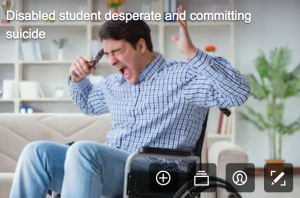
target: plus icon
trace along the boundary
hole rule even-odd
[[[162,177],[158,178],[163,180],[162,182],[164,183],[164,179],[167,179],[169,177],[164,177],[164,174],[162,174]]]
[[[163,186],[168,184],[171,180],[171,178],[170,174],[166,171],[161,171],[159,172],[158,172],[156,176],[156,180],[158,184]],[[166,174],[167,176],[164,175]]]

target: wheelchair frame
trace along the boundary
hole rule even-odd
[[[201,156],[203,143],[206,130],[207,122],[209,113],[209,109],[208,111],[205,120],[203,124],[202,131],[195,150],[195,155],[183,155],[179,152],[176,153],[176,149],[174,149],[174,155],[171,155],[164,153],[164,150],[159,148],[155,148],[157,152],[148,153],[138,152],[130,154],[126,161],[124,171],[124,179],[123,198],[136,198],[131,196],[131,192],[130,185],[132,175],[131,170],[131,166],[133,161],[135,157],[155,157],[167,159],[177,159],[191,161],[195,161],[195,163],[200,165],[195,167],[195,174],[199,169],[201,170]],[[196,197],[203,191],[210,188],[210,186],[196,187],[190,183],[194,181],[189,181],[176,192],[172,198],[181,198],[185,193],[191,194],[193,190],[198,190],[189,198]],[[218,187],[226,189],[230,192],[229,194],[229,198],[241,198],[241,195],[237,191],[231,184],[220,178],[210,176],[210,182],[213,181],[212,185],[215,187]],[[227,116],[231,116],[231,111],[226,108],[219,109]],[[49,190],[48,194],[52,195],[52,198],[57,198],[61,196],[58,194]],[[71,146],[75,142],[71,142],[66,144]],[[190,185],[191,187],[187,191],[186,188]],[[198,188],[201,188],[200,192]],[[186,192],[182,192],[184,189]]]
[[[124,179],[123,198],[136,198],[130,196],[131,190],[129,187],[130,182],[132,176],[131,171],[131,165],[135,157],[155,157],[167,159],[177,159],[191,161],[195,161],[195,163],[200,165],[195,167],[195,174],[199,170],[201,170],[201,157],[203,143],[206,130],[207,123],[209,112],[208,110],[202,129],[202,132],[197,144],[195,152],[193,152],[197,155],[180,155],[180,152],[176,153],[176,149],[174,149],[174,155],[169,155],[165,154],[163,149],[155,148],[156,152],[149,153],[137,152],[130,155],[126,161],[124,173]],[[210,183],[212,180],[212,186],[216,187],[220,187],[226,189],[230,192],[229,197],[241,198],[240,194],[237,191],[231,184],[220,178],[210,176]],[[175,194],[173,198],[178,198],[182,197],[177,193],[181,190],[185,189],[193,181],[189,181],[188,183],[181,187],[181,189]],[[226,116],[230,116],[231,112],[228,108],[224,108],[220,109]],[[202,188],[204,192],[210,186],[198,187],[195,188],[193,184],[191,189],[196,190],[200,192],[198,188]],[[195,197],[197,196],[192,196]]]

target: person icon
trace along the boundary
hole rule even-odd
[[[245,172],[241,171],[236,171],[233,175],[232,179],[235,184],[239,186],[244,185],[247,181],[247,176]]]
[[[236,175],[237,179],[236,183],[238,183],[240,185],[244,184],[243,183],[243,177],[244,177],[241,173],[237,174],[237,177]]]

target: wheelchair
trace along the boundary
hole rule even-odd
[[[201,198],[201,193],[210,192],[214,192],[218,189],[223,189],[227,190],[228,194],[228,198],[242,198],[242,197],[236,188],[226,181],[220,178],[213,176],[209,175],[209,183],[205,185],[194,185],[194,179],[188,177],[184,174],[179,174],[177,178],[185,178],[180,182],[179,190],[175,192],[168,192],[154,193],[149,190],[149,180],[145,179],[145,177],[149,177],[149,173],[136,173],[131,171],[131,165],[135,157],[151,157],[169,159],[177,159],[181,160],[194,161],[193,174],[194,176],[199,171],[203,170],[201,159],[202,147],[206,130],[207,123],[209,112],[208,110],[205,120],[203,124],[202,132],[198,141],[195,151],[187,151],[172,149],[157,148],[147,147],[149,149],[148,151],[142,148],[137,152],[130,155],[126,161],[124,173],[124,180],[123,197],[113,197],[116,198],[197,198]],[[52,198],[59,198],[60,194],[49,190],[48,194],[52,196]],[[226,108],[219,109],[227,116],[231,116],[231,111]],[[203,179],[197,180],[197,184],[207,182],[207,180]],[[71,142],[66,144],[70,146],[75,142]],[[209,190],[213,189],[213,191]]]

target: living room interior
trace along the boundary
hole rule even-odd
[[[105,21],[105,13],[123,12],[144,13],[176,13],[177,5],[182,5],[186,15],[189,32],[194,44],[208,54],[223,57],[235,68],[247,77],[252,90],[248,100],[243,106],[230,108],[231,114],[228,118],[218,109],[210,109],[207,125],[203,156],[210,163],[215,163],[218,167],[217,176],[226,179],[226,163],[248,163],[256,184],[250,192],[240,192],[244,198],[258,197],[265,198],[270,197],[291,198],[300,197],[300,143],[300,112],[298,107],[300,99],[300,17],[300,0],[269,0],[263,1],[227,0],[121,0],[116,2],[107,0],[56,0],[52,1],[40,0],[1,0],[0,47],[0,198],[8,198],[18,158],[26,144],[33,141],[46,140],[62,143],[83,140],[90,140],[105,144],[106,133],[112,129],[112,121],[109,115],[93,116],[84,114],[75,107],[70,96],[68,84],[69,70],[72,63],[78,56],[95,57],[103,46],[98,36],[99,29]],[[178,51],[170,37],[178,34],[179,26],[175,19],[168,21],[162,17],[159,21],[146,21],[150,28],[154,50],[160,52],[168,59],[187,61],[186,57]],[[288,191],[266,192],[264,183],[267,164],[286,164],[292,171],[292,183],[286,183]],[[55,13],[55,20],[34,21],[16,20],[6,21],[4,12],[9,10],[21,13]],[[236,11],[245,19],[235,20],[191,20],[190,13],[225,13],[225,11]],[[98,62],[96,72],[88,77],[91,83],[98,83],[115,72],[105,57]],[[72,20],[72,14],[68,20],[60,20],[59,14],[76,13],[93,13],[95,18],[100,11],[102,20]],[[32,36],[40,35],[40,38],[23,39],[24,31],[35,32]],[[214,197],[223,198],[227,197],[226,191],[218,191]],[[15,33],[15,38],[9,38],[9,33]],[[204,15],[196,15],[200,18]]]

